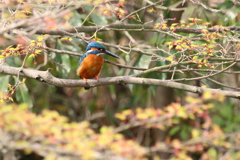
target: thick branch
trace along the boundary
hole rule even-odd
[[[100,26],[83,26],[75,27],[71,29],[68,29],[64,30],[64,31],[72,33],[76,33],[76,31],[81,32],[86,32],[84,33],[90,32],[94,32],[99,31],[97,32],[113,30],[120,31],[133,31],[140,32],[144,31],[149,32],[159,32],[160,29],[154,29],[154,25],[135,24],[126,24],[118,22],[112,24]],[[63,31],[59,30],[52,31],[41,29],[40,29],[36,31],[36,34],[43,34],[60,35],[64,35]],[[202,33],[202,29],[186,28],[182,28],[180,29],[176,29],[175,32],[192,33]],[[236,26],[229,26],[231,27],[226,27],[231,31],[240,31],[240,27]],[[210,32],[216,32],[216,31],[220,32],[218,28],[205,28]],[[168,29],[164,29],[161,31],[169,31]]]
[[[0,65],[0,73],[14,75],[18,75],[18,74],[20,70],[20,76],[31,78],[56,86],[63,87],[85,87],[89,86],[92,87],[101,86],[112,85],[121,84],[119,85],[128,84],[153,85],[158,86],[163,86],[178,89],[187,91],[195,93],[202,93],[205,91],[210,91],[214,93],[222,94],[229,97],[236,98],[240,99],[240,92],[232,91],[228,91],[217,89],[204,88],[188,85],[175,82],[167,80],[161,80],[155,79],[141,78],[126,76],[112,77],[104,78],[100,78],[99,81],[93,80],[88,80],[87,84],[82,80],[62,79],[54,77],[49,71],[41,71],[30,69],[22,69],[22,68],[6,66]]]

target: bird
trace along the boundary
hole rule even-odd
[[[93,41],[89,43],[86,49],[86,53],[80,58],[77,71],[77,75],[85,81],[85,83],[87,83],[87,79],[91,79],[95,78],[97,81],[99,80],[98,75],[99,75],[101,70],[104,63],[104,60],[101,54],[106,54],[119,59],[120,58],[116,55],[106,50],[105,46],[98,42],[94,41]],[[87,90],[91,87],[85,87],[84,86],[85,90]]]

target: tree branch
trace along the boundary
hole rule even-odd
[[[113,23],[108,25],[96,26],[77,26],[71,29],[65,29],[64,31],[72,33],[76,33],[76,31],[81,32],[89,33],[90,32],[96,32],[96,31],[100,32],[112,30],[119,31],[127,31],[144,32],[142,31],[151,32],[159,32],[160,30],[166,32],[170,30],[166,29],[154,29],[154,26],[152,25],[138,24],[126,24],[118,22],[117,23]],[[202,33],[202,29],[188,28],[176,28],[175,32],[190,33]],[[35,32],[37,34],[43,34],[58,35],[62,35],[64,34],[63,31],[59,30],[51,31],[43,29],[40,29]],[[231,27],[226,27],[231,31],[240,31],[240,27],[238,26],[229,26]],[[222,31],[217,28],[205,28],[210,32],[216,32],[216,31],[220,32]]]
[[[229,91],[217,89],[203,88],[180,83],[174,82],[170,80],[163,80],[144,78],[140,78],[128,76],[111,77],[105,78],[100,78],[99,81],[94,80],[90,79],[87,81],[87,85],[84,81],[85,80],[62,79],[53,76],[49,71],[50,70],[45,71],[41,71],[30,69],[22,69],[22,68],[6,66],[0,65],[0,73],[5,74],[13,75],[17,75],[21,76],[30,78],[35,79],[41,82],[60,87],[93,87],[110,85],[114,85],[118,84],[122,85],[129,84],[152,85],[159,86],[163,86],[178,89],[187,91],[195,93],[202,93],[205,91],[210,91],[214,93],[221,94],[222,94],[229,97],[240,99],[240,92],[233,91]]]

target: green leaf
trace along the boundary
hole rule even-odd
[[[143,55],[142,55],[139,61],[139,67],[145,68],[149,68],[149,66],[151,62],[151,56]]]
[[[219,110],[219,111],[221,115],[222,116],[226,119],[230,120],[231,119],[233,118],[233,108],[229,106],[224,106],[220,109],[222,110]]]
[[[194,56],[193,59],[194,60],[198,59],[198,56]]]
[[[1,83],[0,88],[0,92],[7,92],[8,90],[8,85],[10,76],[8,75],[4,76],[1,76],[0,79],[0,85]]]
[[[210,158],[211,159],[217,159],[217,152],[215,148],[211,148],[207,151]]]
[[[81,15],[76,11],[72,12],[74,13],[73,17],[69,20],[69,23],[73,26],[78,26],[82,25],[82,23],[83,21],[81,20],[86,18],[86,15],[85,14],[81,14]]]
[[[96,25],[106,25],[108,23],[105,16],[93,13],[91,16],[93,21]]]
[[[213,116],[213,120],[215,124],[216,123],[219,125],[223,125],[225,121],[221,118],[218,116]]]
[[[221,10],[229,9],[234,6],[234,3],[232,1],[229,1],[219,4],[219,8],[221,8]]]
[[[181,130],[180,135],[180,137],[184,140],[186,140],[188,138],[188,134],[186,130],[182,129],[184,130]]]
[[[169,132],[169,136],[170,134],[171,136],[178,132],[181,128],[179,127],[181,126],[178,126],[171,128]]]
[[[193,14],[196,8],[196,6],[189,6],[191,7],[187,7],[184,11],[182,15],[181,20],[188,22],[188,18],[189,18],[194,15],[195,14]]]
[[[64,55],[56,54],[55,61],[58,63],[61,63],[56,65],[58,66],[56,68],[56,69],[58,73],[61,78],[66,78],[68,75],[71,69],[70,61],[69,59],[69,55]]]
[[[18,86],[18,87],[16,91],[16,100],[20,103],[27,103],[29,106],[30,107],[34,106],[33,105],[33,103],[28,91],[28,87],[27,89],[26,85],[22,85]]]
[[[56,62],[61,64],[57,64],[57,68],[56,69],[58,73],[61,78],[66,78],[70,72],[71,70],[70,56],[66,54],[56,54],[55,59]],[[57,44],[57,49],[64,49],[65,51],[65,46],[67,45],[62,44],[61,40],[60,42],[59,40]]]
[[[69,55],[64,54],[62,55],[61,56],[62,62],[64,66],[63,66],[62,70],[63,68],[63,77],[66,78],[69,73],[71,69],[71,65],[69,57]]]

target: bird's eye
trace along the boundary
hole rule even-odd
[[[101,48],[98,48],[98,50],[102,52],[103,51],[105,50]]]

